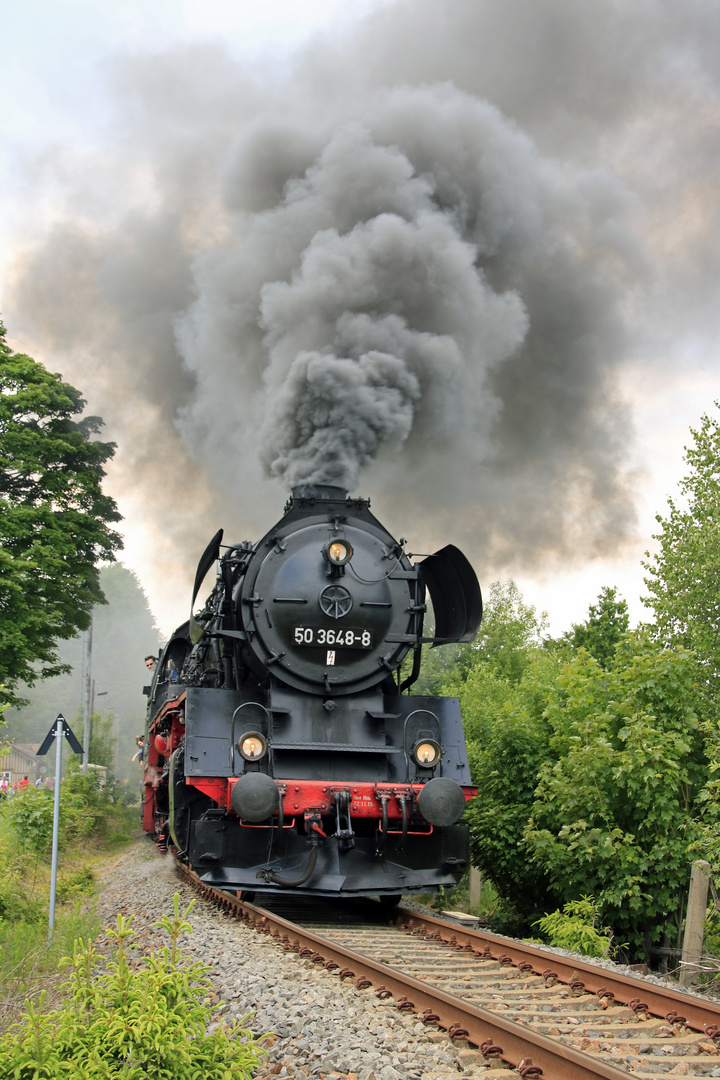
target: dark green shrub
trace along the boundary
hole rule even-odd
[[[36,854],[44,854],[51,849],[53,822],[53,801],[52,794],[45,790],[39,790],[31,785],[17,791],[8,802],[6,813],[15,834],[20,850],[32,852]]]
[[[95,877],[92,870],[88,867],[81,868],[59,877],[57,884],[57,898],[59,902],[66,902],[92,895],[95,885]]]

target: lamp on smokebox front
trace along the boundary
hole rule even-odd
[[[441,747],[434,739],[422,739],[414,745],[412,752],[412,757],[416,764],[423,768],[431,768],[435,767],[440,759],[441,753]]]
[[[346,565],[352,557],[353,553],[352,545],[345,538],[333,538],[323,547],[323,556],[332,566],[339,567]]]
[[[246,761],[253,762],[261,760],[267,752],[267,742],[264,736],[255,732],[249,732],[242,735],[237,744],[238,751]]]

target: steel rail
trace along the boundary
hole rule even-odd
[[[578,1080],[600,1078],[604,1080],[627,1080],[627,1073],[609,1064],[464,1000],[335,943],[271,912],[200,883],[202,891],[227,910],[232,910],[251,927],[267,934],[284,947],[331,970],[337,970],[341,978],[353,978],[360,989],[374,985],[377,996],[393,997],[401,1010],[417,1012],[426,1022],[436,1023],[447,1031],[451,1038],[463,1037],[480,1047],[484,1044],[490,1047],[489,1053],[498,1056],[520,1070],[520,1075],[542,1075],[544,1080]]]
[[[687,1027],[703,1032],[711,1023],[720,1026],[720,1005],[710,1001],[704,1001],[669,987],[660,986],[578,960],[564,957],[506,937],[453,925],[431,916],[422,915],[400,908],[396,924],[411,928],[412,924],[431,927],[432,934],[449,944],[467,945],[488,959],[498,960],[508,956],[514,965],[530,964],[534,973],[543,976],[549,970],[555,973],[559,982],[568,984],[579,977],[586,991],[595,994],[604,988],[612,992],[617,1003],[626,1004],[639,999],[650,1014],[667,1019],[669,1013],[674,1011],[683,1015]]]

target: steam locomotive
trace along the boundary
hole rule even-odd
[[[217,581],[203,609],[175,632],[162,653],[150,687],[145,740],[143,826],[162,848],[173,847],[207,885],[243,894],[293,892],[316,896],[378,896],[392,904],[403,894],[452,889],[468,864],[468,830],[460,821],[472,788],[458,700],[406,694],[419,675],[422,645],[472,641],[480,623],[483,602],[475,573],[461,551],[450,545],[416,563],[370,512],[369,500],[347,496],[344,489],[329,485],[295,486],[282,518],[258,543],[222,544],[222,530],[211,540],[198,565],[191,608],[208,571],[216,564]],[[436,618],[433,636],[422,636],[428,592]]]

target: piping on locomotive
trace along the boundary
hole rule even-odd
[[[395,902],[400,895],[454,888],[468,865],[469,831],[460,822],[467,802],[473,795],[458,699],[408,695],[419,674],[422,644],[472,641],[482,615],[481,592],[473,569],[457,547],[449,546],[415,564],[369,510],[369,500],[348,497],[343,489],[327,484],[294,487],[283,517],[259,543],[222,546],[222,530],[212,540],[199,562],[191,607],[210,568],[217,564],[217,582],[203,609],[175,632],[162,653],[149,693],[145,748],[143,826],[162,848],[172,846],[207,885],[244,894],[295,891],[306,895],[379,896]],[[423,637],[426,591],[435,613],[435,635]]]

